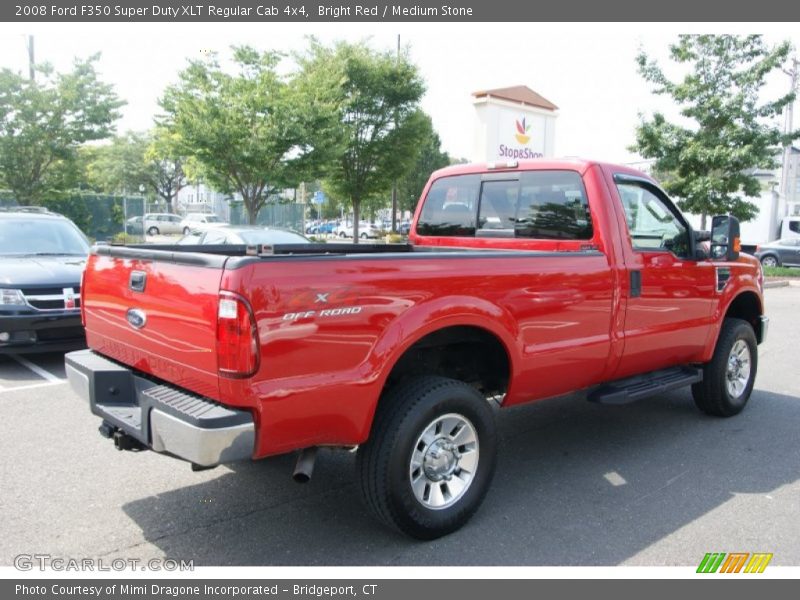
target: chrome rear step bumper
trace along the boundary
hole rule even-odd
[[[92,412],[104,420],[101,430],[104,434],[120,432],[135,439],[143,446],[158,452],[170,454],[204,467],[251,458],[254,450],[255,428],[252,414],[248,411],[233,409],[179,388],[138,375],[134,370],[110,360],[90,350],[67,353],[65,360],[67,376],[74,390],[89,403]]]

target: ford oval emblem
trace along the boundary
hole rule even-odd
[[[127,321],[133,328],[137,329],[141,329],[146,325],[147,319],[146,313],[140,309],[132,308],[127,311]]]

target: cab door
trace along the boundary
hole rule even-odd
[[[648,179],[625,174],[614,174],[611,196],[615,198],[623,240],[628,239],[624,247],[627,288],[627,302],[623,333],[624,345],[621,359],[614,377],[619,378],[663,368],[690,363],[698,360],[705,346],[716,295],[716,267],[710,260],[695,258],[694,239],[689,224],[662,190]]]

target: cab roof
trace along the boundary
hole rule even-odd
[[[565,157],[561,158],[545,158],[514,161],[516,160],[458,164],[446,167],[434,172],[431,177],[436,178],[456,175],[501,172],[517,172],[535,170],[570,170],[578,172],[582,175],[593,166],[601,166],[613,172],[630,174],[648,179],[653,179],[646,174],[628,166],[609,163],[575,157]]]

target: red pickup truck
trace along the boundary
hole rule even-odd
[[[102,421],[100,431],[121,449],[150,449],[184,459],[197,468],[300,450],[296,478],[309,478],[316,447],[357,448],[357,477],[369,508],[378,518],[412,536],[430,539],[454,531],[468,520],[484,498],[494,472],[497,442],[493,409],[576,392],[593,402],[619,404],[690,384],[696,405],[709,415],[730,416],[742,411],[752,391],[757,365],[757,345],[766,337],[761,264],[738,251],[738,223],[733,217],[714,217],[711,232],[696,232],[652,179],[626,167],[579,160],[542,160],[488,165],[460,165],[435,172],[424,189],[407,245],[168,246],[94,247],[81,285],[81,304],[89,350],[66,355],[68,378]]]

